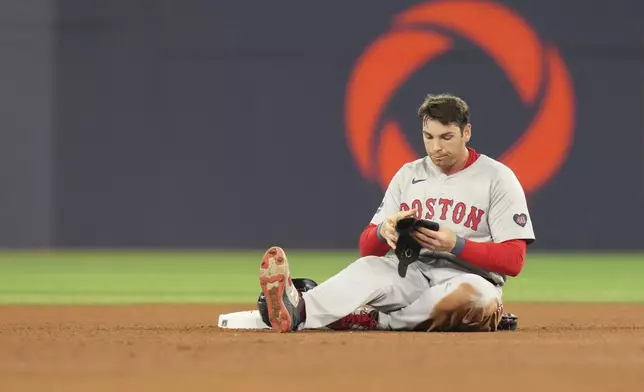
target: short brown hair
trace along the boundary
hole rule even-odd
[[[469,108],[466,102],[462,99],[454,95],[446,94],[433,95],[428,94],[418,110],[418,114],[422,123],[429,119],[437,120],[444,125],[455,124],[463,131],[465,127],[469,122],[470,118]]]

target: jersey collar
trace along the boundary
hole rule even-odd
[[[467,148],[469,152],[469,156],[467,161],[462,170],[463,170],[469,167],[470,166],[479,158],[480,154],[474,149],[470,147],[467,147]]]
[[[456,172],[452,173],[448,175],[444,173],[441,169],[434,164],[428,156],[425,157],[426,164],[430,166],[439,176],[450,177],[455,175],[459,173],[473,165],[478,159],[480,155],[476,150],[470,147],[467,147],[469,154],[468,158],[464,167],[460,170]]]

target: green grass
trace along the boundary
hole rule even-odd
[[[259,293],[257,278],[258,262],[262,252],[8,252],[0,253],[0,304],[114,304],[137,303],[254,303]],[[522,274],[517,278],[511,279],[505,290],[506,301],[609,302],[644,302],[644,286],[641,282],[644,275],[644,254],[532,254],[529,258]],[[297,277],[311,277],[320,283],[356,259],[356,252],[328,252],[288,251],[292,272]]]

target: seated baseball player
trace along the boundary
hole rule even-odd
[[[458,97],[442,93],[436,96],[428,95],[418,110],[426,156],[402,166],[392,179],[380,206],[360,237],[359,246],[361,257],[332,277],[307,291],[298,290],[293,283],[286,254],[280,247],[270,247],[261,260],[259,282],[267,305],[259,310],[274,331],[285,332],[317,328],[429,331],[496,331],[503,311],[502,290],[508,278],[517,276],[523,268],[527,248],[535,239],[524,191],[515,174],[504,164],[467,146],[472,134],[468,104]],[[409,240],[418,245],[417,256],[402,271],[398,268],[402,259],[410,256],[413,247],[398,252],[402,239],[399,223],[410,218],[416,222],[434,222],[434,227],[416,226],[406,233],[408,246]]]

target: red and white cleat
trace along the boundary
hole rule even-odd
[[[259,275],[260,286],[267,302],[268,314],[269,319],[272,329],[279,332],[288,332],[295,331],[302,321],[304,301],[300,294],[293,284],[287,258],[283,249],[279,247],[271,247],[265,253],[261,261]]]

